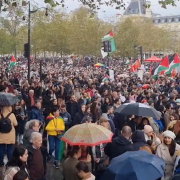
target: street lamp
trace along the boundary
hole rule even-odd
[[[30,83],[30,56],[31,52],[30,54],[31,50],[31,47],[30,49],[31,45],[30,42],[31,44],[31,39],[29,38],[31,38],[30,34],[31,26],[31,15],[32,13],[36,13],[39,9],[43,9],[41,8],[39,8],[33,11],[30,10],[31,7],[30,2],[29,0],[28,5],[29,3],[28,18],[28,83]],[[44,7],[42,8],[46,9],[45,16],[48,16],[48,8],[44,8]]]

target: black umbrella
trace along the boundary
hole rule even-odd
[[[11,93],[6,93],[2,92],[1,94],[0,92],[0,106],[11,106],[15,104],[20,101],[17,96],[16,96]]]
[[[141,103],[126,103],[122,105],[115,110],[115,112],[123,114],[132,115],[140,116],[151,117],[160,118],[161,116],[155,109],[145,104]]]

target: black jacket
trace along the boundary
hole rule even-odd
[[[129,139],[127,139],[121,135],[117,136],[119,137],[113,139],[111,143],[109,143],[106,145],[104,150],[106,155],[110,158],[110,161],[113,157],[114,158],[128,151],[133,151],[133,148],[131,144],[128,140]]]
[[[140,130],[138,130],[134,132],[132,136],[132,142],[133,142],[132,146],[134,150],[134,151],[138,151],[140,147],[142,147],[146,145],[147,144],[145,139],[144,132]]]
[[[67,111],[71,116],[72,120],[73,120],[75,116],[78,111],[78,103],[76,102],[72,102],[68,101],[66,104],[66,107]]]
[[[76,125],[80,124],[85,115],[81,112],[83,111],[76,113],[76,114],[73,121],[72,120],[72,125]]]

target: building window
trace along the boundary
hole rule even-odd
[[[174,18],[171,18],[171,22],[174,22]]]

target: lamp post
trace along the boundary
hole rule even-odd
[[[39,8],[33,11],[31,11],[31,5],[29,0],[28,5],[29,5],[28,12],[28,83],[30,83],[30,62],[31,48],[31,13],[35,13],[40,9],[42,8],[40,8]],[[43,7],[41,7],[47,10],[46,11],[45,16],[48,16],[48,9]]]

